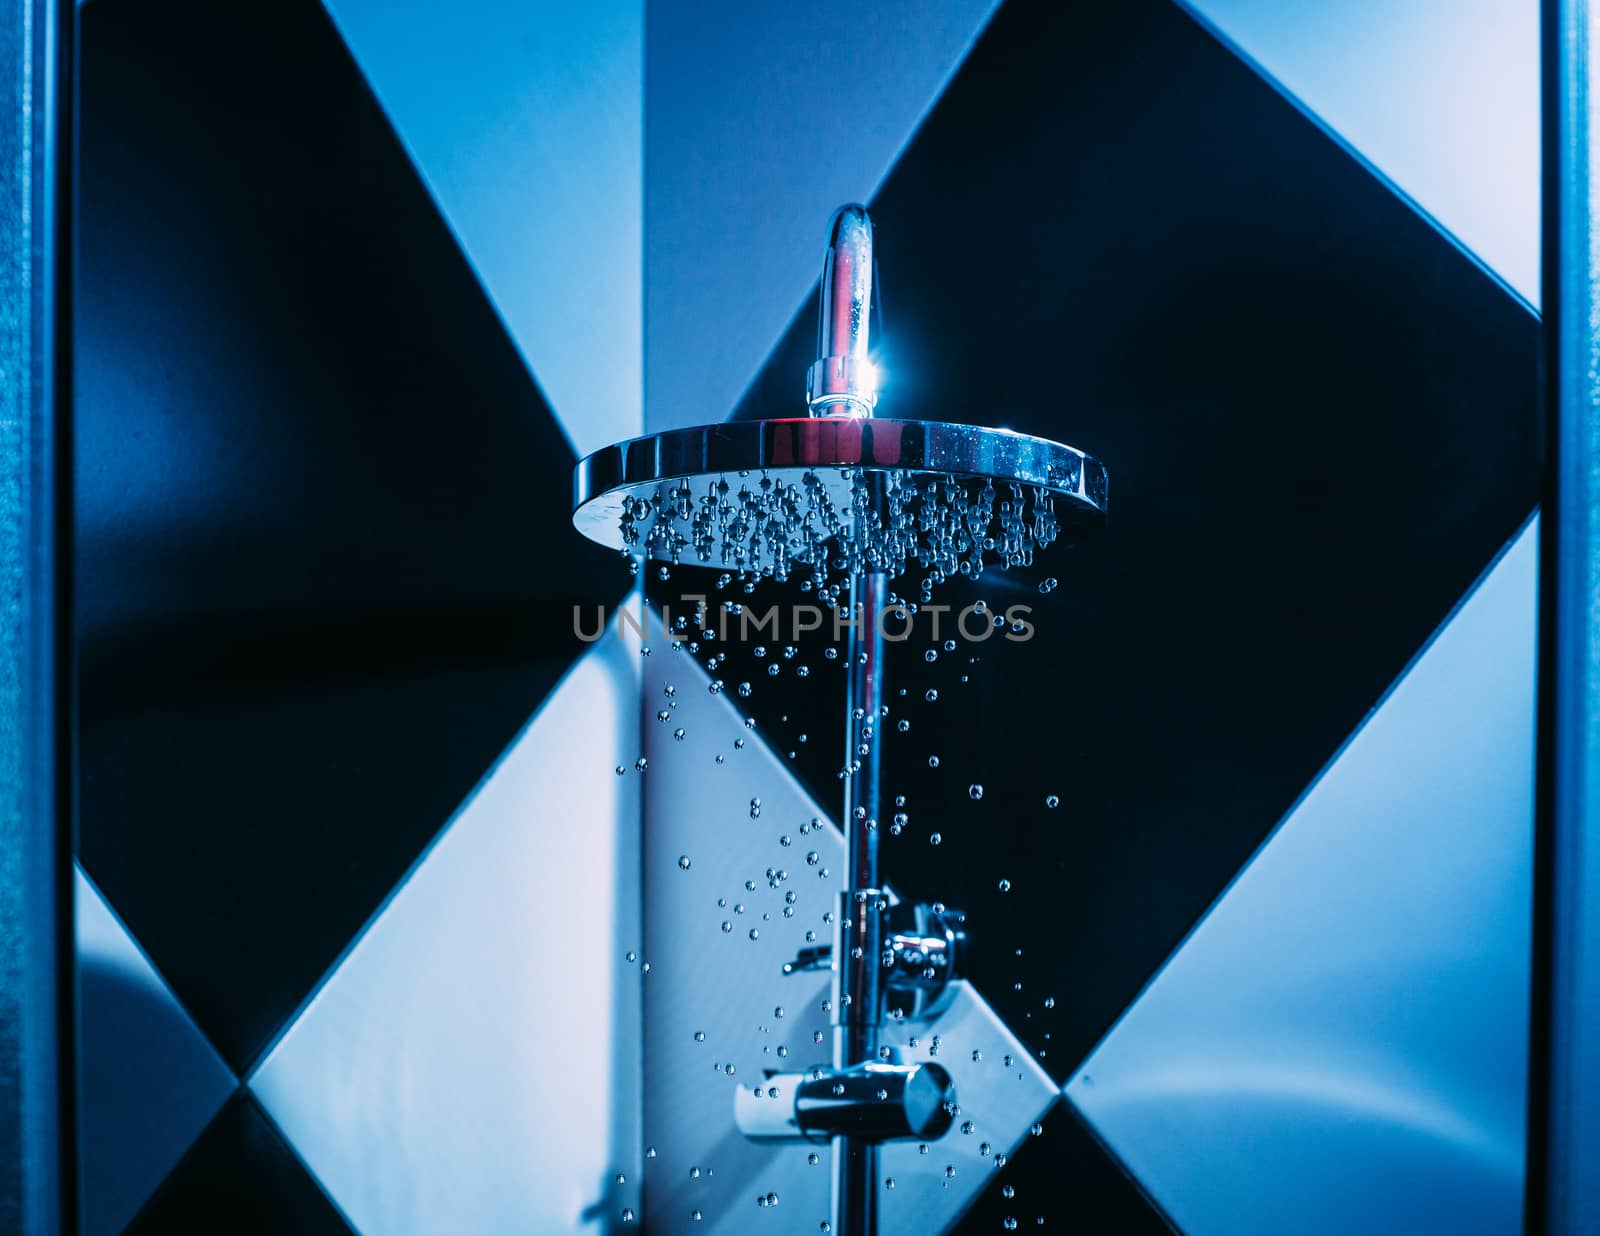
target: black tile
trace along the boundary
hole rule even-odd
[[[953,1230],[962,1234],[1005,1232],[1007,1219],[1016,1219],[1018,1233],[1068,1230],[1086,1236],[1165,1236],[1175,1230],[1069,1107],[1063,1103],[1041,1121],[1041,1134],[1029,1137],[1008,1161]]]
[[[884,416],[986,423],[1062,439],[1098,454],[1111,468],[1111,526],[1096,540],[1050,551],[1032,574],[943,587],[938,602],[1033,605],[1034,639],[924,657],[929,626],[892,655],[884,792],[907,796],[908,828],[884,841],[885,877],[902,891],[969,910],[977,985],[1059,1079],[1089,1051],[1536,505],[1536,319],[1501,287],[1176,6],[1147,0],[1109,6],[1007,0],[873,201],[886,316]],[[839,801],[843,678],[814,637],[795,660],[813,667],[804,686],[732,642],[717,677],[754,684],[745,706],[822,802]],[[804,305],[735,415],[794,415],[796,383],[813,356],[816,307]],[[805,601],[808,594],[764,584],[746,604]],[[706,574],[681,568],[668,588],[705,592]],[[1049,597],[1036,590],[1044,575],[1061,581]]]
[[[351,1236],[353,1231],[253,1100],[242,1091],[225,1105],[127,1228],[131,1236],[163,1236],[196,1233],[228,1233],[232,1236],[283,1236]]]
[[[233,1067],[246,1069],[577,655],[570,606],[612,600],[627,583],[612,557],[569,531],[570,450],[482,288],[320,4],[218,5],[192,0],[98,0],[83,12],[77,498],[82,700],[82,861]]]

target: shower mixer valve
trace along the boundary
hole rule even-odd
[[[878,1057],[843,1068],[816,1067],[804,1072],[767,1072],[760,1087],[740,1087],[735,1098],[735,1119],[743,1135],[755,1141],[824,1141],[843,1134],[873,1143],[904,1139],[935,1140],[949,1130],[955,1106],[954,1083],[948,1071],[936,1062],[903,1063],[896,1047],[879,1046]],[[843,894],[839,921],[844,925],[868,915],[877,918],[881,1009],[867,1011],[861,1019],[880,1027],[886,1015],[895,1020],[923,1020],[938,1015],[965,965],[967,942],[963,913],[935,904],[898,903],[882,891],[859,890]],[[784,976],[833,968],[833,945],[806,946],[782,968]],[[852,1013],[837,994],[833,1005],[836,1035]]]

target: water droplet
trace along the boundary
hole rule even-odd
[[[703,1217],[700,1209],[696,1208],[691,1211],[690,1217],[692,1221],[701,1221]]]
[[[998,883],[999,891],[1003,893],[1009,892],[1011,888],[1011,883],[1008,879],[1002,878]]]
[[[1045,1009],[1053,1009],[1055,1005],[1055,1001],[1054,997],[1048,997],[1043,1001]]]
[[[754,819],[759,817],[761,813],[761,801],[759,797],[755,797],[750,800],[749,807],[750,818]]]
[[[635,761],[635,770],[642,772],[646,771],[648,767],[648,761],[646,757],[642,756]]]
[[[931,755],[928,760],[928,764],[930,768],[938,768],[940,765],[940,758],[936,755]]]
[[[691,1179],[698,1179],[701,1175],[701,1169],[697,1166],[692,1166],[689,1170],[689,1175]]]
[[[680,855],[678,862],[679,869],[687,870],[691,868],[691,861],[688,855]]]
[[[974,1049],[971,1057],[974,1062],[981,1062],[983,1058],[982,1053],[980,1049]]]
[[[969,786],[969,797],[974,801],[982,799],[984,792],[984,787],[980,784],[975,783]]]
[[[623,1222],[630,1223],[634,1221],[635,1217],[634,1211],[630,1208],[625,1207],[621,1213],[621,1218]]]
[[[885,1178],[885,1187],[888,1189],[894,1189],[896,1186],[895,1178],[891,1177]]]
[[[811,866],[816,866],[820,860],[819,854],[815,851],[809,851],[806,856],[806,863]]]
[[[925,700],[928,702],[937,702],[939,695],[937,690],[930,688],[925,692]]]
[[[944,1171],[945,1178],[952,1178],[955,1176],[956,1172],[954,1165],[946,1164]]]
[[[620,764],[616,766],[615,771],[616,775],[620,776],[624,775],[626,770],[624,765]]]
[[[898,731],[904,733],[909,731],[912,725],[908,719],[901,719],[898,723]]]
[[[1004,1229],[1010,1231],[1017,1230],[1018,1222],[1014,1216],[1007,1216],[1003,1222]]]
[[[674,731],[673,738],[681,743],[685,737],[685,731],[683,728],[679,728]]]
[[[942,840],[942,835],[938,832],[932,832],[929,837],[929,841],[930,845],[937,846],[941,844]]]
[[[1046,795],[1045,804],[1049,809],[1055,809],[1059,804],[1059,797],[1054,794]]]
[[[931,648],[925,651],[924,657],[926,662],[931,663],[936,662],[939,654],[937,650]]]
[[[814,1166],[820,1163],[819,1155],[814,1152],[808,1153],[808,1163]]]
[[[625,953],[625,960],[630,964],[637,960],[637,954],[631,950]]]
[[[973,1122],[969,1120],[962,1123],[960,1127],[962,1134],[967,1135],[971,1135],[975,1129]]]
[[[1008,1183],[1002,1189],[1002,1196],[1008,1199],[1014,1197],[1015,1193],[1014,1187]]]
[[[1031,1126],[1030,1131],[1031,1135],[1036,1136],[1040,1136],[1043,1132],[1043,1128],[1042,1124],[1036,1122]]]
[[[728,921],[723,921],[721,925],[721,930],[725,933],[731,933],[732,929],[732,924]]]
[[[759,937],[759,931],[756,927],[749,930],[749,938],[756,941]]]

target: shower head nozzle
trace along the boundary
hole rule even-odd
[[[661,432],[609,446],[579,461],[574,478],[574,525],[589,538],[632,555],[780,578],[804,568],[824,595],[836,594],[839,582],[867,570],[894,576],[916,565],[934,582],[953,575],[977,576],[989,560],[1008,566],[1030,566],[1035,548],[1097,528],[1106,517],[1108,481],[1105,466],[1080,450],[1048,439],[975,425],[874,418],[878,376],[868,353],[875,280],[872,220],[864,206],[846,205],[830,221],[820,300],[817,359],[807,374],[807,417],[739,421]]]

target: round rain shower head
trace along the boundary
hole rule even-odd
[[[780,578],[801,570],[822,586],[868,571],[893,577],[916,567],[936,582],[952,575],[977,576],[987,561],[1007,566],[1031,566],[1034,549],[1102,525],[1108,508],[1105,466],[1080,450],[1047,439],[977,425],[874,418],[878,378],[867,349],[874,278],[871,219],[860,206],[845,206],[833,216],[821,286],[818,359],[807,374],[808,417],[722,423],[649,435],[603,448],[580,461],[575,472],[574,526],[588,538],[631,555]]]

